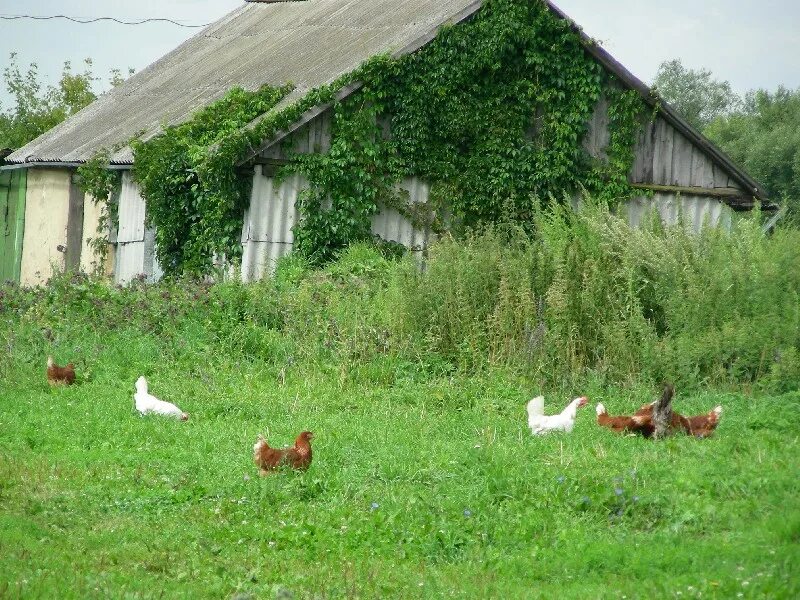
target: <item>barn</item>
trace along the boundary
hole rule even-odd
[[[311,91],[335,81],[376,55],[409,56],[426,48],[443,28],[467,23],[492,1],[460,0],[250,0],[60,125],[7,157],[0,173],[0,225],[6,236],[0,244],[1,277],[30,285],[45,281],[53,269],[98,269],[92,238],[96,236],[100,212],[94,200],[81,191],[74,171],[100,151],[112,149],[109,168],[121,171],[121,187],[116,197],[118,224],[107,232],[110,248],[107,264],[98,266],[121,284],[140,276],[152,281],[160,277],[153,227],[146,225],[146,202],[134,177],[134,154],[127,142],[135,136],[145,140],[159,134],[164,126],[186,122],[195,111],[220,99],[235,85],[254,91],[264,85],[281,86],[292,81],[294,88],[273,111],[292,105]],[[543,4],[554,18],[566,22],[579,35],[584,52],[624,90],[634,91],[655,115],[635,132],[629,182],[642,193],[628,202],[624,210],[634,226],[654,208],[668,224],[682,219],[696,229],[706,224],[729,226],[734,213],[756,207],[772,208],[760,185],[575,25],[554,4],[540,0],[518,0]],[[334,104],[328,101],[308,108],[295,122],[256,144],[236,165],[253,176],[249,204],[242,218],[242,279],[255,280],[268,274],[277,259],[293,250],[298,198],[308,183],[301,174],[276,179],[275,172],[289,162],[289,153],[326,153],[331,146]],[[415,249],[423,248],[435,234],[417,226],[396,209],[384,206],[372,219],[372,233]],[[608,97],[600,97],[586,124],[582,145],[587,155],[602,160],[610,142]],[[410,173],[399,182],[412,204],[427,204],[433,184],[422,174]],[[335,100],[344,102],[361,84],[354,81],[339,91]]]

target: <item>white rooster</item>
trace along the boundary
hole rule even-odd
[[[135,407],[142,415],[153,413],[178,418],[183,421],[187,420],[189,416],[188,413],[182,412],[178,407],[171,403],[160,400],[148,393],[148,385],[144,376],[140,376],[135,383],[136,391],[134,395]]]
[[[570,402],[567,406],[560,414],[549,416],[544,415],[544,396],[539,396],[534,398],[527,404],[528,424],[531,429],[533,435],[541,435],[553,431],[563,431],[569,434],[573,429],[578,408],[588,404],[588,398],[584,396],[576,398]]]

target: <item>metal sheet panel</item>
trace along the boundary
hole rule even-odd
[[[630,224],[635,227],[640,226],[655,210],[666,225],[675,225],[682,222],[693,231],[698,232],[705,226],[717,226],[729,229],[732,221],[732,210],[722,202],[713,198],[698,196],[657,193],[651,198],[642,197],[631,200],[624,209]]]
[[[143,273],[144,257],[144,241],[140,242],[118,243],[116,247],[114,274],[114,281],[116,284],[125,285],[131,282]]]
[[[273,271],[277,259],[291,252],[294,240],[292,229],[298,217],[296,203],[299,194],[307,185],[305,179],[297,174],[288,177],[279,183],[272,177],[265,176],[261,165],[256,165],[254,173],[250,205],[245,214],[242,235],[243,250],[241,276],[244,281],[251,281],[260,279]]]
[[[422,251],[433,239],[433,234],[427,230],[421,230],[414,227],[409,219],[401,214],[394,208],[381,207],[381,211],[372,217],[372,232],[385,240],[397,242],[414,251]],[[418,178],[407,178],[400,184],[400,188],[407,191],[409,195],[408,201],[412,204],[422,204],[427,203],[430,192],[430,186]]]
[[[115,283],[124,285],[138,278],[144,277],[149,282],[157,281],[163,274],[156,257],[155,248],[155,229],[145,227],[146,205],[139,188],[129,171],[125,171],[122,176],[122,183],[119,200],[119,223],[116,239],[114,278]]]
[[[296,204],[298,195],[307,185],[306,180],[298,175],[290,176],[277,185],[273,177],[264,176],[262,166],[256,165],[254,173],[250,205],[246,212],[242,232],[243,254],[242,258],[241,277],[243,281],[255,281],[271,274],[278,259],[292,252],[294,238],[292,228],[298,219]],[[383,239],[400,243],[413,251],[421,252],[434,237],[430,232],[414,228],[410,221],[395,209],[385,207],[372,218],[372,232]],[[401,183],[400,187],[408,192],[410,203],[427,203],[430,186],[417,178],[408,178]]]
[[[251,202],[248,213],[248,228],[246,240],[250,240],[260,242],[293,243],[293,234],[292,229],[297,219],[296,201],[300,192],[308,186],[304,178],[297,174],[288,177],[279,182],[274,178],[263,175],[263,168],[259,164],[255,169],[251,197]]]
[[[140,188],[133,179],[130,171],[125,171],[122,176],[122,184],[119,203],[119,227],[116,240],[120,243],[140,242],[144,241],[145,229],[145,213],[146,209],[145,202],[141,195]]]
[[[241,278],[243,282],[250,282],[259,280],[269,276],[273,273],[278,259],[291,253],[293,245],[289,243],[261,242],[251,240],[245,245],[242,259]]]
[[[164,275],[158,263],[155,254],[155,230],[148,227],[142,241],[118,243],[116,247],[114,273],[114,282],[121,285],[125,285],[138,278],[143,278],[149,282],[156,282]]]

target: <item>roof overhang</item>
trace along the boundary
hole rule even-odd
[[[84,162],[46,161],[31,161],[16,163],[7,163],[0,166],[0,171],[9,170],[26,169],[33,168],[76,169],[86,163]],[[112,170],[129,170],[133,168],[133,164],[111,164],[107,167]]]

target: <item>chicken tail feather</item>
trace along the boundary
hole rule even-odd
[[[538,396],[529,401],[527,405],[527,411],[530,416],[540,416],[544,415],[544,396]]]

